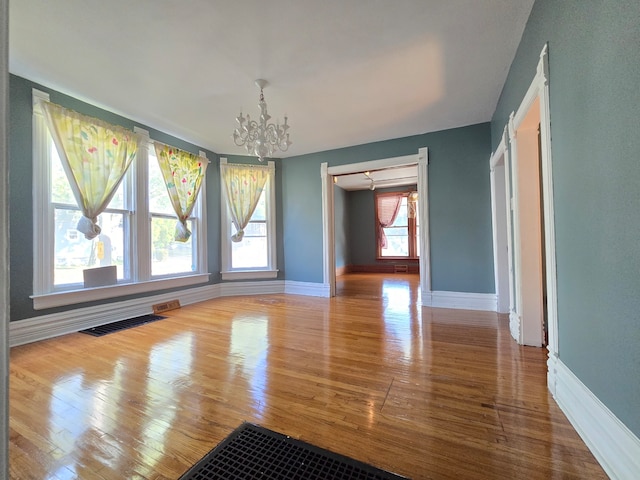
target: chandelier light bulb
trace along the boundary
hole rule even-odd
[[[259,122],[252,120],[248,114],[244,116],[241,111],[240,114],[236,119],[238,126],[233,133],[234,143],[238,146],[245,146],[248,153],[257,156],[261,163],[265,158],[273,156],[274,151],[278,149],[283,152],[287,151],[292,142],[287,131],[289,129],[288,118],[285,113],[284,120],[284,124],[280,125],[278,120],[276,124],[268,123],[271,117],[268,113],[266,101],[264,99],[263,89],[267,84],[267,80],[259,79],[255,82],[260,90],[260,95],[258,105],[260,109],[260,113]]]

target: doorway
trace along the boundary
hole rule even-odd
[[[544,246],[544,228],[542,202],[540,138],[540,101],[537,96],[514,132],[512,147],[514,161],[513,178],[514,189],[518,195],[514,204],[517,238],[516,264],[517,294],[518,301],[517,310],[521,326],[520,338],[522,345],[545,346],[547,342],[547,330],[545,309],[546,299],[544,266],[546,261]]]
[[[418,212],[421,231],[418,247],[420,251],[419,259],[420,285],[421,294],[423,299],[431,293],[430,270],[428,206],[427,202],[428,194],[428,153],[427,148],[420,148],[417,154],[358,163],[329,167],[327,163],[321,164],[323,229],[323,282],[331,297],[336,296],[335,233],[334,176],[391,168],[407,165],[418,165]]]
[[[507,221],[512,220],[510,236],[513,247],[511,255],[512,264],[509,269],[509,282],[511,289],[510,323],[513,337],[521,344],[541,347],[546,345],[549,351],[549,383],[551,390],[558,349],[557,334],[557,292],[552,170],[549,104],[547,45],[541,53],[536,74],[518,110],[510,115],[508,126],[509,148],[505,148],[506,183],[504,188],[511,193],[507,202]],[[494,206],[494,216],[499,214]]]

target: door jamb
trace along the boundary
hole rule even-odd
[[[510,159],[507,134],[507,129],[505,126],[500,143],[490,158],[490,165],[492,208],[493,230],[494,260],[494,271],[497,300],[497,307],[498,313],[509,313],[510,317],[514,309],[513,266],[513,260],[512,255],[513,249],[511,232],[512,232],[511,210]],[[499,277],[499,267],[500,261],[498,256],[505,253],[498,251],[498,236],[499,232],[498,225],[499,222],[505,222],[507,233],[507,255],[508,287],[507,285],[509,303],[506,312],[502,311],[500,307],[503,303],[501,299],[501,292],[505,293],[503,282]],[[496,184],[496,166],[504,166],[504,190],[498,191]],[[506,218],[503,219],[499,218],[498,209],[499,202],[505,202]],[[511,327],[512,336],[517,340],[516,331]]]

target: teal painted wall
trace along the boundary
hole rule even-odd
[[[559,358],[636,436],[640,436],[640,220],[640,113],[640,3],[636,0],[585,1],[579,0],[538,0],[534,6],[492,120],[492,142],[496,146],[510,112],[517,108],[535,74],[539,55],[545,43],[549,45],[550,103],[555,212],[558,294]]]
[[[494,293],[489,166],[491,136],[489,123],[471,126],[289,158],[283,160],[283,192],[284,248],[287,280],[322,283],[322,216],[320,166],[324,161],[333,166],[413,154],[421,147],[429,147],[429,197],[432,267],[432,286],[434,290],[481,293]],[[351,246],[352,262],[356,263]]]
[[[207,228],[209,252],[218,252],[218,255],[208,255],[208,270],[213,273],[210,283],[219,278],[220,264],[219,258],[220,246],[220,207],[218,155],[146,126],[138,124],[130,120],[29,81],[12,75],[10,79],[9,132],[9,177],[11,186],[9,196],[10,210],[10,319],[13,321],[81,307],[124,300],[146,295],[129,296],[100,302],[91,302],[64,307],[41,310],[33,310],[30,296],[33,291],[33,225],[32,176],[32,87],[50,94],[51,101],[85,114],[131,129],[137,125],[149,131],[151,138],[164,142],[194,153],[204,150],[211,161],[208,167],[206,176],[207,192]]]
[[[376,263],[376,230],[374,196],[374,192],[367,190],[356,191],[348,192],[348,205],[349,217],[351,224],[351,229],[349,237],[350,256],[352,265],[372,265]]]

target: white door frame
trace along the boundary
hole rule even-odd
[[[8,450],[9,440],[9,390],[9,334],[9,272],[8,249],[9,238],[8,229],[9,222],[8,213],[8,104],[9,95],[8,90],[8,33],[9,23],[8,0],[0,0],[0,62],[0,190],[0,393],[0,479],[9,478],[9,454]]]
[[[511,207],[510,162],[506,126],[501,141],[490,159],[490,168],[493,239],[494,266],[495,286],[497,298],[497,313],[511,313],[514,308],[513,300],[514,296],[512,277],[513,273],[512,256],[513,250],[511,232]]]
[[[539,100],[541,159],[541,176],[543,208],[545,260],[546,276],[548,340],[549,362],[549,387],[555,394],[555,365],[558,354],[557,288],[556,255],[552,163],[549,98],[548,57],[548,47],[546,44],[541,52],[536,74],[517,111],[510,115],[508,127],[511,149],[512,179],[517,178],[517,132],[531,107]],[[519,343],[522,343],[522,320],[520,309],[522,296],[520,276],[520,266],[519,209],[518,183],[512,180],[513,195],[514,235],[514,254],[515,266],[514,271],[515,299],[516,307],[514,312],[519,325]]]
[[[335,268],[334,194],[334,176],[408,165],[418,165],[418,208],[420,228],[420,281],[422,302],[431,297],[430,255],[428,201],[428,149],[424,147],[419,149],[417,154],[330,167],[325,163],[321,163],[322,199],[323,242],[323,282],[331,297],[335,296],[335,285],[336,281]]]

